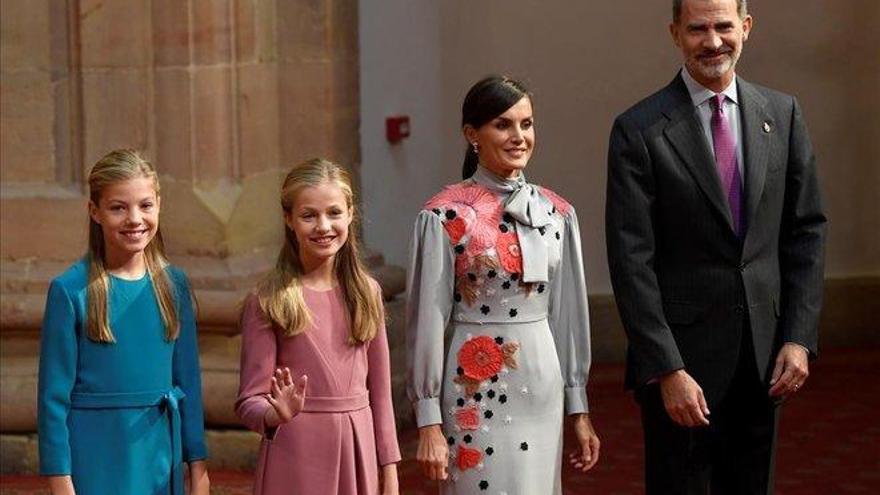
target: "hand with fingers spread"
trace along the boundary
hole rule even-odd
[[[707,417],[710,413],[701,387],[691,376],[682,369],[668,374],[660,378],[660,389],[665,409],[672,420],[679,425],[686,427],[694,427],[710,425]]]
[[[428,479],[435,480],[445,480],[447,477],[448,453],[448,445],[446,440],[443,435],[440,425],[434,424],[419,428],[419,443],[416,458],[421,467],[424,474]]]
[[[588,414],[587,413],[573,415],[574,427],[574,431],[579,444],[579,449],[570,453],[569,458],[570,464],[576,469],[585,472],[591,469],[597,462],[599,458],[600,446],[600,441],[592,425]]]
[[[267,400],[273,407],[266,412],[265,422],[268,427],[274,427],[289,421],[303,410],[305,400],[308,378],[305,374],[294,382],[288,367],[276,369],[272,378],[271,393],[267,396]]]
[[[798,344],[792,343],[785,343],[781,349],[776,359],[774,370],[770,382],[771,387],[769,390],[769,396],[784,399],[796,392],[803,386],[809,374],[808,355],[807,349]]]

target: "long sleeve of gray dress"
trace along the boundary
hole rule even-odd
[[[589,312],[584,269],[577,216],[573,208],[565,215],[561,260],[552,284],[549,303],[549,325],[554,338],[565,387],[565,409],[567,414],[584,413],[589,411],[586,393],[586,385],[591,361]]]
[[[430,211],[421,211],[416,219],[411,250],[411,258],[407,288],[406,332],[408,373],[407,382],[407,394],[414,407],[418,427],[442,423],[440,400],[444,373],[444,335],[452,313],[454,282],[454,255],[451,244],[438,216]]]

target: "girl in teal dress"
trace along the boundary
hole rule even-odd
[[[189,284],[183,272],[167,263],[158,226],[160,201],[157,174],[151,165],[132,150],[116,150],[103,157],[89,172],[89,253],[51,282],[43,321],[38,394],[40,473],[48,477],[53,495],[69,494],[184,495],[184,463],[188,463],[190,494],[208,494],[200,374],[194,314]]]

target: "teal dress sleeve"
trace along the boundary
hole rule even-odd
[[[67,422],[71,404],[70,397],[76,380],[77,370],[78,348],[76,317],[72,300],[66,289],[58,280],[54,280],[49,288],[41,332],[41,344],[39,368],[38,391],[39,470],[41,475],[70,475],[72,468],[68,426]]]
[[[207,459],[207,450],[204,439],[204,418],[196,323],[189,282],[185,274],[178,269],[171,269],[170,273],[176,289],[180,332],[175,344],[172,367],[172,376],[173,384],[179,387],[186,395],[180,404],[181,424],[181,436],[183,460],[187,462]]]

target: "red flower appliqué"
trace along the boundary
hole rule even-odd
[[[571,208],[571,204],[564,199],[553,191],[544,187],[539,186],[539,190],[542,195],[551,201],[554,206],[558,212],[562,215],[567,215]]]
[[[466,225],[465,221],[462,217],[458,216],[456,218],[445,222],[444,226],[453,244],[458,244],[466,232]]]
[[[482,451],[462,446],[458,446],[457,461],[459,469],[463,471],[477,467],[482,460]]]
[[[497,238],[496,249],[498,257],[501,263],[502,268],[509,273],[522,273],[523,267],[521,254],[517,234],[511,230],[510,232],[499,234]]]
[[[438,194],[426,203],[425,208],[430,209],[439,208],[454,209],[457,215],[464,218],[467,233],[470,237],[468,244],[468,252],[474,254],[484,251],[493,245],[497,234],[497,227],[502,214],[502,206],[496,195],[482,186],[467,182],[463,182],[445,188]]]
[[[490,336],[478,336],[467,341],[463,344],[458,353],[458,361],[463,370],[466,377],[477,381],[483,381],[495,375],[500,371],[504,361],[504,354],[500,346]]]
[[[480,425],[480,417],[478,409],[476,405],[472,405],[456,410],[455,415],[456,423],[459,428],[463,430],[477,430]]]

